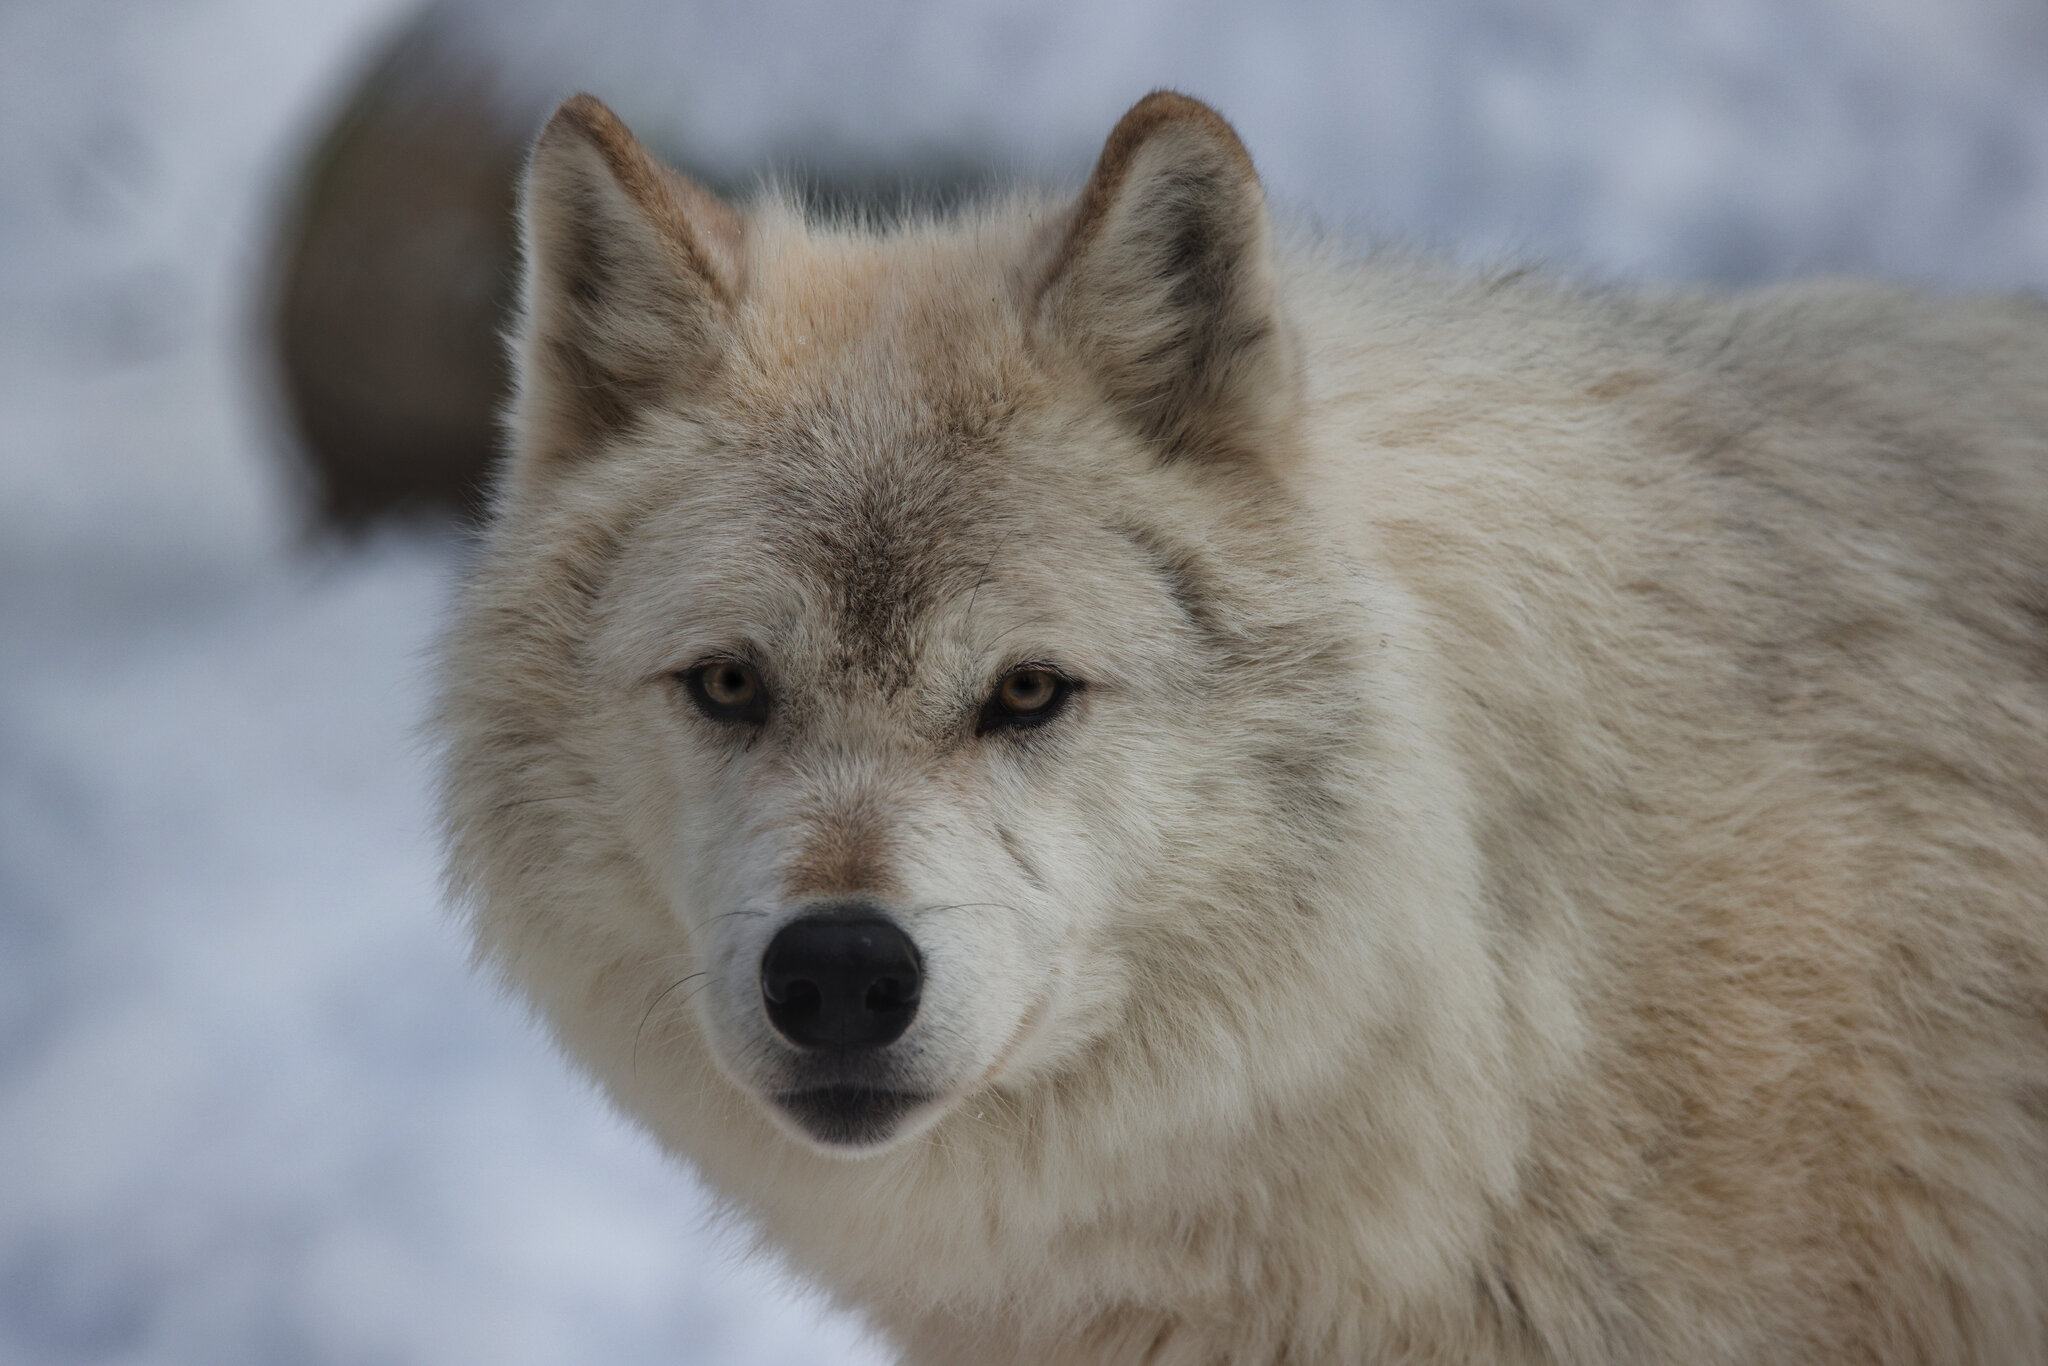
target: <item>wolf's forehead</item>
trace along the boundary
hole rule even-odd
[[[828,629],[843,663],[889,686],[906,685],[915,669],[932,613],[961,594],[971,593],[1002,537],[1005,484],[985,435],[964,431],[956,424],[894,424],[864,431],[841,422],[790,425],[754,454],[762,514],[759,525],[773,560],[815,588],[831,614]]]
[[[836,251],[814,242],[796,247],[763,281],[727,390],[752,502],[767,549],[782,566],[820,591],[843,662],[895,686],[909,681],[932,612],[972,588],[1013,517],[1037,443],[1018,438],[1036,379],[1013,319],[989,289],[963,287],[967,263],[910,243]]]

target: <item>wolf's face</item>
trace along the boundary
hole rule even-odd
[[[1188,764],[1175,760],[1197,685],[1173,650],[1187,626],[1137,527],[1118,529],[1111,506],[1089,507],[1104,480],[1055,480],[1028,435],[1012,430],[861,430],[852,412],[799,433],[778,413],[737,441],[729,432],[678,458],[728,466],[729,477],[696,477],[626,549],[594,616],[587,649],[634,741],[613,759],[614,778],[645,794],[650,820],[638,836],[689,941],[687,1001],[721,1065],[793,1129],[820,1143],[858,1147],[902,1136],[978,1085],[1037,1066],[1090,1034],[1091,1005],[1117,997],[1119,969],[1102,928],[1174,837]]]
[[[571,102],[542,135],[527,196],[529,262],[515,458],[492,555],[524,604],[545,583],[550,606],[522,621],[476,609],[506,637],[455,659],[519,660],[537,674],[502,684],[506,713],[483,722],[521,733],[535,753],[492,779],[535,840],[605,866],[659,909],[617,953],[654,991],[635,1036],[695,1029],[722,1071],[796,1137],[829,1151],[860,1152],[904,1139],[977,1091],[1026,1088],[1081,1059],[1110,1026],[1186,1029],[1205,1012],[1227,1021],[1284,931],[1201,911],[1258,899],[1257,877],[1311,851],[1341,819],[1327,737],[1354,721],[1344,633],[1327,623],[1328,585],[1304,591],[1300,525],[1254,457],[1283,438],[1293,387],[1271,295],[1258,184],[1227,126],[1177,106],[1112,142],[1079,206],[875,238],[818,231],[773,210],[744,220],[654,164],[595,101]],[[574,791],[586,835],[543,826],[552,787]],[[1174,980],[1135,980],[1134,963],[1158,964],[1161,936],[1187,961]],[[1246,940],[1204,964],[1202,943]],[[607,912],[578,907],[598,937]]]

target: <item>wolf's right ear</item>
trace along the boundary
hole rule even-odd
[[[588,451],[646,407],[687,392],[718,365],[740,275],[741,219],[717,197],[657,162],[610,109],[590,95],[576,95],[558,107],[533,146],[520,201],[524,268],[514,352],[513,481],[522,486]]]
[[[1112,402],[1169,457],[1230,458],[1270,451],[1292,418],[1297,386],[1287,336],[1280,318],[1265,197],[1249,156],[1229,123],[1204,103],[1170,91],[1156,91],[1133,106],[1112,131],[1044,274],[1034,306],[1034,329],[1088,367]]]

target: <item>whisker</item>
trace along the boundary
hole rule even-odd
[[[963,628],[971,627],[972,614],[979,590],[986,580],[993,563],[1009,540],[1017,533],[1018,528],[1013,527],[1002,536],[979,572],[963,615]]]
[[[680,987],[696,979],[710,976],[709,970],[703,970],[686,976],[672,983],[656,996],[647,1009],[636,1031],[630,1061],[630,1073],[637,1078],[637,1063],[641,1040],[648,1022],[662,1001]],[[683,1001],[684,1006],[695,995],[694,991]]]

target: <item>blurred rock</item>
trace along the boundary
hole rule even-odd
[[[496,333],[514,296],[513,203],[523,138],[491,104],[485,72],[461,69],[428,23],[408,31],[368,76],[308,158],[283,243],[275,332],[287,395],[313,467],[324,517],[347,526],[396,509],[473,509],[495,446],[495,410],[506,389],[506,370]]]
[[[317,490],[318,516],[329,525],[353,530],[387,514],[471,515],[480,509],[499,440],[496,418],[509,386],[501,340],[516,294],[515,186],[528,141],[566,81],[546,79],[546,53],[523,53],[516,79],[507,79],[482,35],[464,31],[488,20],[476,5],[432,6],[390,43],[307,156],[281,234],[274,334],[287,398]],[[815,212],[894,211],[909,204],[952,200],[981,186],[986,162],[968,149],[931,149],[892,164],[822,145],[806,148],[761,147],[754,164],[776,166]],[[656,122],[642,133],[682,168],[723,194],[745,192],[740,179],[673,156],[679,130]]]

